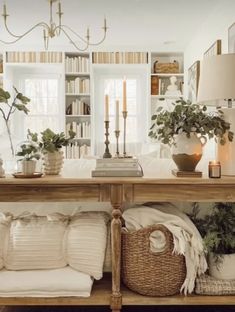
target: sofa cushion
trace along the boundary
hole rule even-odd
[[[67,235],[67,261],[70,266],[75,269],[84,273],[88,274],[96,279],[101,279],[103,273],[104,257],[106,248],[107,232],[107,223],[110,218],[108,214],[101,212],[82,212],[73,216],[68,226]]]
[[[8,235],[7,234],[9,230],[10,224],[12,218],[13,217],[9,214],[0,213],[0,271],[4,266],[4,262],[3,255],[4,247],[6,244],[6,240]]]
[[[66,229],[68,217],[58,214],[50,215],[42,217],[27,213],[18,217],[11,222],[7,246],[5,246],[4,255],[4,263],[7,270],[22,270],[43,269],[60,268],[67,265],[64,252],[64,236]]]

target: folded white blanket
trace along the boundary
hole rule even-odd
[[[189,218],[175,207],[168,204],[162,204],[160,205],[156,204],[154,209],[146,206],[141,206],[137,208],[132,208],[124,211],[123,216],[127,230],[130,231],[135,231],[154,224],[163,224],[172,233],[174,241],[174,248],[173,252],[184,255],[185,257],[187,273],[185,280],[180,290],[185,293],[183,294],[191,293],[194,288],[196,276],[205,272],[207,268],[207,264],[204,253],[202,239],[198,231]],[[159,252],[159,246],[155,249],[154,246],[158,246],[158,241],[160,242],[162,247],[163,242],[162,237],[156,234],[156,242],[153,244],[154,237],[150,236],[151,247],[155,252]]]
[[[63,268],[51,270],[36,270],[18,271],[14,271],[0,270],[0,296],[3,297],[56,297],[73,296],[88,297],[90,296],[93,280],[89,275],[75,270],[68,266]]]

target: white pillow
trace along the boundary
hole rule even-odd
[[[71,221],[68,226],[67,235],[67,261],[70,266],[75,269],[84,273],[88,274],[96,279],[101,279],[103,274],[104,255],[105,255],[107,236],[107,223],[109,219],[109,215],[103,212],[81,212],[71,218]]]
[[[7,235],[8,237],[7,233],[9,230],[10,223],[12,218],[13,217],[9,214],[0,213],[0,271],[4,266],[3,253],[4,247],[6,243]]]
[[[67,224],[67,220],[65,216],[58,214],[50,215],[46,217],[41,217],[34,215],[28,213],[12,221],[9,233],[8,243],[4,251],[4,263],[7,270],[22,270],[45,269],[60,268],[66,266],[66,263],[64,251],[64,237]]]

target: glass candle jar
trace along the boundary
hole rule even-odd
[[[210,161],[208,167],[208,174],[209,178],[221,178],[221,165],[219,161]]]

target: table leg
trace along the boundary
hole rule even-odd
[[[113,312],[119,312],[122,306],[122,296],[120,291],[121,257],[121,222],[122,210],[121,210],[123,199],[123,185],[111,185],[111,202],[113,209],[112,213],[111,232],[112,259],[112,287],[111,304],[111,308]]]

